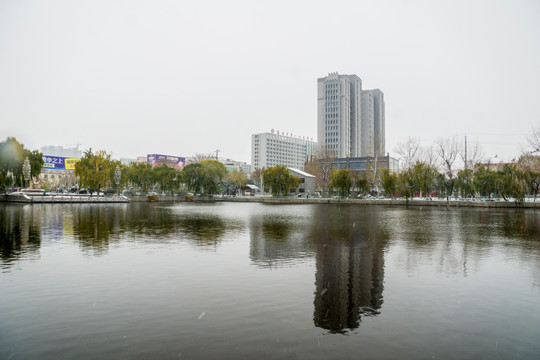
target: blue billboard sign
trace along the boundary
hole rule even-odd
[[[65,157],[59,157],[55,156],[43,155],[44,164],[43,167],[44,169],[53,170],[65,170]]]

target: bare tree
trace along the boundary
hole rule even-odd
[[[534,202],[537,195],[540,190],[540,156],[532,154],[534,152],[529,152],[521,155],[518,161],[518,165],[519,169],[525,173],[525,178],[529,189],[534,195]]]
[[[484,161],[484,153],[479,141],[475,141],[471,143],[467,142],[461,143],[459,149],[459,153],[460,157],[464,164],[465,168],[472,169],[476,165]]]
[[[398,158],[402,163],[402,169],[409,169],[413,167],[420,157],[420,141],[418,138],[410,137],[405,140],[407,141],[398,143],[394,151],[398,154]]]
[[[331,176],[333,158],[330,151],[324,146],[319,146],[317,152],[317,156],[310,160],[306,165],[305,171],[315,176],[316,178],[316,187],[324,191],[328,188],[330,181],[330,174]]]
[[[418,160],[433,168],[438,168],[437,154],[435,150],[434,149],[433,145],[429,146],[420,147],[419,155]]]
[[[458,139],[454,136],[454,137],[443,138],[439,138],[436,143],[437,153],[444,167],[445,172],[449,179],[452,179],[454,174],[453,165],[457,157],[459,150]]]
[[[195,153],[195,155],[191,157],[190,156],[188,163],[197,163],[201,161],[202,160],[211,159],[215,159],[215,157],[214,155],[210,153],[206,154],[199,153]]]
[[[537,126],[532,129],[532,131],[531,135],[527,139],[529,144],[532,148],[533,150],[532,151],[533,153],[540,152],[540,124],[537,125]]]
[[[258,168],[253,171],[250,177],[250,179],[260,186],[261,188],[262,186],[262,175],[265,169],[265,167],[261,168]]]

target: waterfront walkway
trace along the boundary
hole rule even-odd
[[[491,201],[485,201],[469,199],[448,199],[450,200],[436,198],[428,199],[415,198],[407,200],[403,199],[351,199],[329,198],[284,198],[262,197],[233,197],[229,198],[215,198],[214,201],[243,202],[257,202],[273,204],[339,204],[362,205],[402,206],[424,206],[447,207],[469,207],[492,208],[525,208],[540,209],[540,198],[536,201],[526,201],[522,203],[516,203],[513,201],[495,200]]]
[[[106,197],[104,196],[95,196],[75,194],[51,194],[41,195],[21,193],[11,193],[13,194],[3,195],[3,201],[17,203],[129,203],[130,201],[127,197],[123,196]]]
[[[540,209],[540,197],[536,201],[529,199],[522,203],[517,203],[513,201],[506,201],[498,199],[483,200],[477,199],[448,199],[450,200],[435,198],[427,199],[423,198],[403,199],[374,198],[370,199],[313,198],[296,198],[290,197],[282,198],[278,198],[267,196],[247,196],[225,197],[216,196],[211,198],[205,197],[196,197],[190,201],[197,202],[256,202],[268,204],[336,204],[359,205],[398,206],[427,206],[461,208],[466,207],[489,208],[517,208]],[[68,194],[29,195],[25,194],[11,194],[9,195],[0,195],[0,201],[22,203],[114,203],[147,202],[149,201],[147,196],[135,196],[131,197],[121,196],[110,197]],[[160,195],[156,201],[159,202],[186,202],[185,196],[164,196]]]

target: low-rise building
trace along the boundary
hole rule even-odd
[[[497,156],[496,154],[495,157],[491,158],[487,162],[482,164],[482,165],[486,166],[487,169],[491,171],[499,171],[503,169],[506,164],[513,164],[510,162],[505,161],[503,158]]]
[[[369,170],[374,170],[389,169],[390,173],[399,172],[399,160],[391,157],[387,153],[387,156],[379,157],[354,157],[338,158],[334,159],[331,166],[335,169],[341,169],[346,168],[359,173],[365,172]]]
[[[243,172],[249,177],[251,174],[251,165],[246,163],[246,162],[237,161],[229,159],[225,159],[219,158],[218,162],[219,161],[223,163],[229,173],[233,172],[235,170]]]
[[[308,194],[312,195],[315,191],[316,181],[316,177],[301,170],[293,168],[288,168],[289,172],[291,175],[301,179],[300,185],[296,188],[290,190],[291,193],[295,193],[296,195],[305,196]]]

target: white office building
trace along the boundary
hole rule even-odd
[[[82,156],[82,151],[77,148],[65,148],[62,146],[58,146],[49,145],[41,147],[40,151],[45,155],[52,156],[70,158],[81,158]]]
[[[384,95],[379,89],[362,91],[362,80],[357,75],[341,75],[337,73],[332,73],[327,76],[318,79],[318,140],[320,145],[325,148],[334,156],[340,158],[351,157],[374,156],[376,151],[380,155],[385,154],[384,143]]]
[[[304,170],[307,162],[312,156],[316,155],[317,143],[304,137],[294,136],[290,136],[285,134],[275,133],[273,129],[271,133],[261,133],[252,135],[252,154],[251,161],[253,170],[271,167],[278,165]]]

